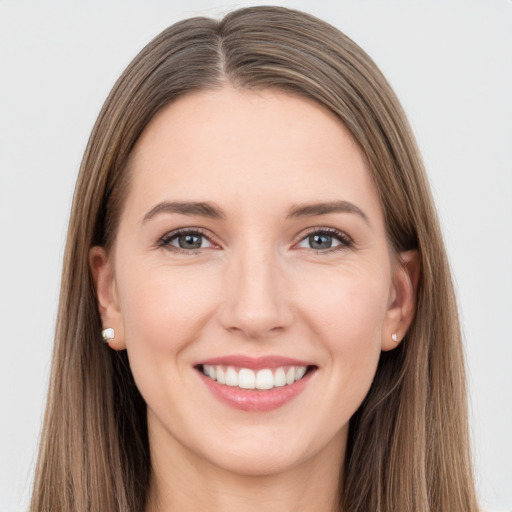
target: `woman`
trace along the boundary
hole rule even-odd
[[[91,136],[78,179],[67,242],[51,384],[31,510],[251,510],[263,505],[266,510],[421,511],[477,511],[468,446],[464,375],[459,328],[453,290],[438,223],[419,155],[397,99],[371,59],[342,33],[309,15],[280,8],[261,7],[237,10],[218,22],[198,17],[173,25],[143,49],[122,75],[107,100]]]

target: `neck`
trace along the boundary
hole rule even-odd
[[[336,438],[319,453],[310,458],[282,471],[266,474],[239,474],[223,469],[192,453],[182,446],[173,446],[170,451],[151,445],[152,473],[147,505],[145,512],[172,512],[186,510],[202,510],[206,512],[250,512],[259,511],[263,508],[267,512],[319,512],[332,512],[339,511],[340,483],[340,470],[344,456],[346,440],[346,432],[341,432]]]

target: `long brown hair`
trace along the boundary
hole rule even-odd
[[[309,98],[334,112],[350,131],[365,155],[380,195],[391,247],[397,252],[417,248],[421,263],[415,318],[402,344],[394,350],[382,354],[371,390],[351,421],[343,478],[340,487],[340,510],[355,512],[469,512],[478,510],[472,477],[468,437],[464,363],[457,310],[448,263],[430,190],[412,133],[397,98],[372,60],[350,39],[331,26],[305,13],[274,7],[254,7],[234,11],[220,21],[203,18],[190,18],[166,29],[140,52],[116,83],[99,116],[85,152],[75,192],[66,247],[50,386],[33,495],[31,511],[141,512],[145,507],[150,467],[145,405],[133,381],[126,354],[110,350],[101,340],[101,325],[88,258],[92,245],[112,246],[129,181],[126,169],[131,150],[146,125],[161,108],[182,95],[231,83],[234,87],[254,89],[276,88]]]

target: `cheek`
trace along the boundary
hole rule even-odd
[[[308,288],[308,293],[302,295],[304,316],[316,338],[322,341],[330,362],[340,368],[342,377],[350,376],[357,372],[373,375],[381,352],[382,334],[386,311],[389,291],[385,284],[387,283],[385,276],[378,276],[373,272],[369,271],[365,273],[357,272],[346,272],[332,277],[329,281],[323,280],[324,286],[310,282]]]
[[[323,400],[316,402],[316,416],[324,419],[318,433],[318,441],[336,436],[342,427],[346,427],[368,393],[374,378],[381,352],[382,330],[386,314],[389,291],[386,285],[388,281],[382,271],[376,272],[366,266],[364,271],[345,268],[343,272],[331,272],[329,276],[316,274],[317,279],[302,280],[301,293],[297,290],[297,299],[300,303],[301,316],[312,344],[320,355],[319,363],[322,371],[317,375],[322,387]]]
[[[126,268],[119,281],[128,284],[120,289],[121,307],[125,326],[126,340],[129,352],[145,353],[148,357],[152,354],[156,359],[165,353],[171,354],[179,352],[197,337],[214,306],[215,291],[213,285],[207,286],[213,281],[206,279],[198,280],[195,274],[184,269],[175,269],[163,267],[142,269],[134,266]]]

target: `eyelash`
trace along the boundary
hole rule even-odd
[[[198,228],[183,228],[171,232],[164,235],[158,242],[158,246],[174,252],[189,255],[193,255],[201,253],[201,249],[185,249],[171,245],[171,242],[175,240],[181,236],[188,235],[193,235],[205,238],[214,246],[219,246],[212,239],[210,235],[208,235],[202,230]]]
[[[190,255],[196,255],[201,253],[201,248],[195,249],[184,249],[170,244],[180,236],[189,235],[203,237],[213,246],[219,246],[212,239],[210,235],[207,234],[202,230],[198,228],[182,228],[166,234],[158,241],[157,246],[178,253]],[[314,235],[323,235],[335,239],[340,243],[337,246],[325,249],[314,249],[310,247],[309,250],[313,250],[317,254],[333,253],[353,247],[353,240],[346,234],[334,228],[318,227],[311,229],[298,240],[294,245],[295,246]]]
[[[334,228],[316,227],[311,229],[304,235],[300,239],[295,245],[305,240],[314,235],[322,235],[330,237],[339,241],[339,245],[334,247],[325,249],[326,250],[308,248],[318,254],[332,253],[347,249],[352,248],[354,244],[352,239],[345,233]]]

